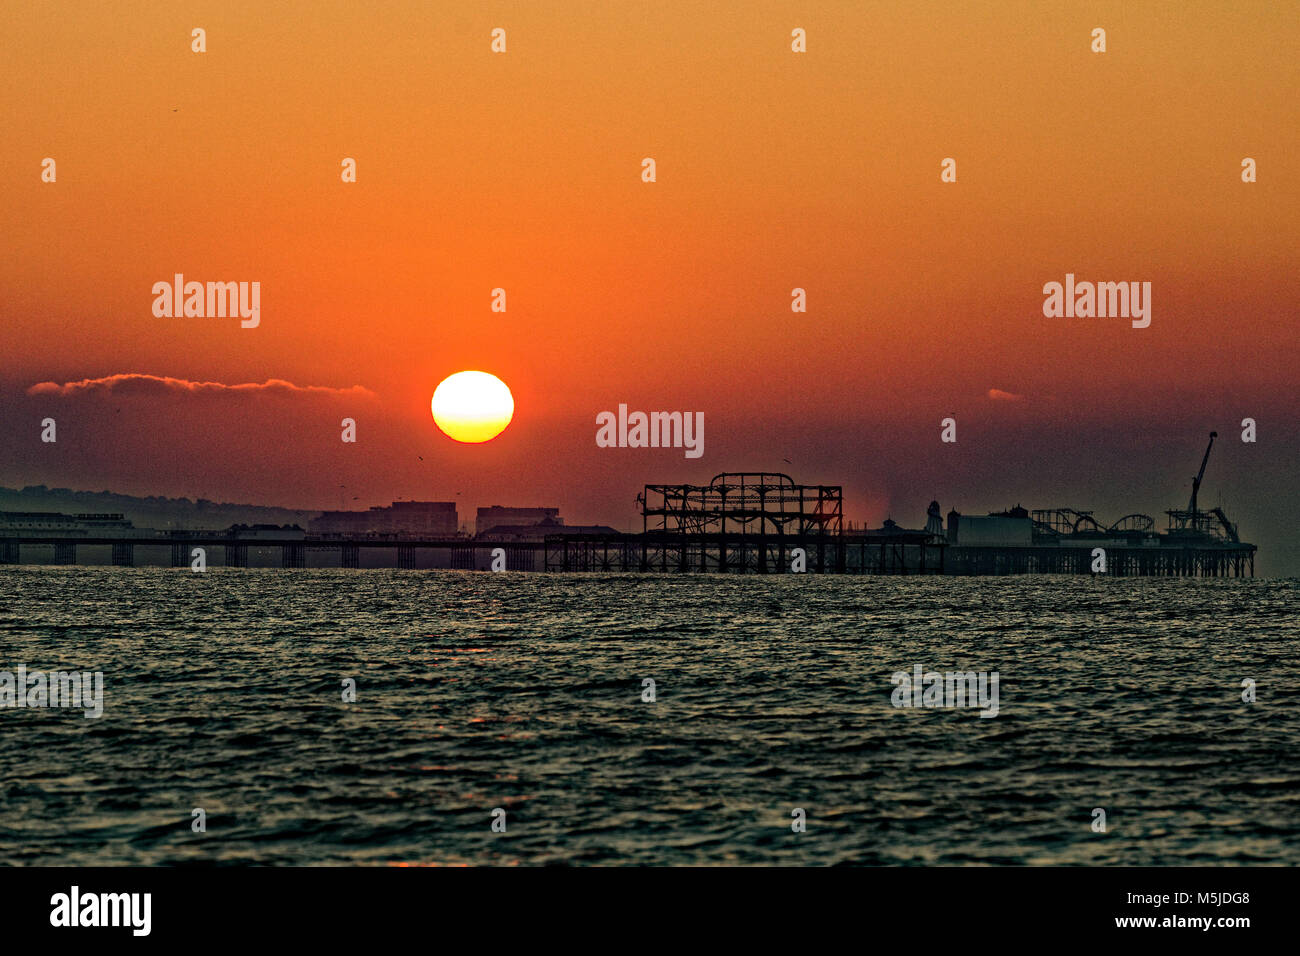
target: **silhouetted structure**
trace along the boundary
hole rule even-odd
[[[476,513],[475,534],[480,537],[500,527],[517,527],[542,525],[553,526],[564,526],[564,519],[560,517],[558,507],[519,507],[496,505],[478,508]]]
[[[373,506],[365,511],[325,511],[309,522],[308,529],[312,534],[357,535],[388,534],[431,537],[454,536],[458,531],[458,517],[455,502],[413,501],[397,501],[388,506]]]
[[[955,511],[948,513],[948,573],[971,574],[1056,573],[1092,573],[1100,555],[1105,560],[1105,573],[1114,576],[1254,576],[1255,545],[1240,541],[1237,528],[1219,507],[1203,512],[1197,507],[1198,495],[1216,433],[1212,431],[1198,473],[1194,478],[1188,509],[1170,510],[1167,532],[1156,532],[1154,518],[1142,513],[1127,514],[1106,526],[1092,512],[1063,508],[1028,511],[1021,506],[986,516],[965,516]]]
[[[477,534],[474,540],[478,542],[494,542],[498,543],[531,541],[536,542],[544,541],[547,537],[559,534],[569,535],[582,534],[619,534],[614,528],[600,525],[582,526],[565,526],[562,521],[548,519],[535,523],[516,525],[495,525],[488,529]]]
[[[878,530],[844,531],[842,487],[798,484],[782,473],[720,473],[708,485],[648,484],[637,498],[644,522],[641,534],[623,534],[604,526],[565,527],[556,509],[479,509],[480,521],[522,515],[530,520],[490,527],[473,540],[457,533],[454,503],[404,502],[363,512],[333,512],[359,522],[357,531],[320,531],[314,521],[307,533],[295,525],[235,525],[224,531],[136,529],[118,513],[104,515],[0,512],[0,563],[19,563],[23,545],[53,546],[54,564],[75,564],[78,545],[111,545],[114,565],[133,565],[136,545],[171,545],[171,563],[177,567],[189,565],[193,548],[222,548],[227,566],[247,567],[251,548],[280,548],[283,568],[305,567],[307,551],[337,551],[341,568],[360,567],[360,549],[396,549],[397,568],[415,568],[420,551],[442,552],[451,568],[483,569],[499,550],[509,570],[744,573],[951,574],[1094,573],[1102,554],[1108,575],[1253,576],[1256,545],[1241,542],[1236,527],[1219,508],[1201,512],[1197,497],[1215,435],[1211,435],[1187,508],[1169,511],[1169,530],[1158,534],[1151,516],[1133,512],[1105,526],[1091,512],[1065,508],[1030,511],[1021,506],[980,516],[949,511],[945,527],[937,500],[929,503],[925,530],[906,529],[887,519]],[[419,533],[406,523],[393,524],[394,516],[414,515],[416,528],[448,529],[448,533]]]
[[[842,487],[799,484],[783,473],[721,473],[705,485],[647,485],[638,499],[644,521],[641,535],[559,534],[547,537],[546,570],[736,573],[940,573],[945,542],[922,531],[903,530],[890,520],[878,531],[844,532]]]
[[[789,568],[791,549],[804,548],[809,569],[825,570],[842,565],[833,552],[827,565],[829,539],[841,535],[843,514],[841,486],[799,485],[782,473],[720,473],[707,486],[650,484],[637,499],[642,511],[643,529],[640,570],[749,571],[764,573]]]

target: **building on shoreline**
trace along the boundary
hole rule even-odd
[[[558,507],[516,507],[495,505],[490,507],[481,507],[476,510],[475,534],[480,537],[498,527],[519,527],[546,524],[552,526],[564,526],[564,519],[560,517]]]
[[[68,514],[52,512],[14,512],[0,511],[0,536],[16,536],[45,533],[72,536],[90,536],[100,533],[129,532],[134,531],[133,523],[120,513],[90,513]]]
[[[374,506],[365,511],[326,511],[309,521],[307,532],[314,535],[364,536],[369,535],[393,534],[434,538],[449,538],[458,536],[458,518],[455,502],[417,501],[397,501],[388,506]]]
[[[496,542],[543,542],[549,537],[557,535],[618,535],[616,529],[603,525],[580,526],[565,525],[561,522],[547,519],[536,523],[517,525],[495,525],[475,536],[475,541]]]

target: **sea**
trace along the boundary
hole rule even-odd
[[[1211,865],[1300,863],[1300,581],[1022,576],[996,578],[485,573],[450,571],[9,567],[0,568],[0,671],[102,673],[102,716],[74,708],[0,706],[0,863],[14,865]],[[919,706],[897,677],[922,672],[998,675],[996,717],[976,706]]]

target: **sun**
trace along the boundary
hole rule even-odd
[[[448,377],[438,385],[433,395],[431,405],[433,417],[437,426],[449,437],[462,443],[483,443],[499,435],[508,425],[513,417],[514,401],[510,390],[502,380],[487,372],[470,370],[458,372]]]

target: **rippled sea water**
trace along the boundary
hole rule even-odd
[[[93,865],[194,863],[317,864],[1137,864],[1300,863],[1300,585],[1296,581],[1061,578],[897,578],[495,574],[460,572],[0,568],[0,669],[104,671],[105,716],[95,721],[74,710],[0,709],[0,863]],[[890,675],[920,663],[926,670],[998,670],[1001,713],[894,708]],[[192,808],[206,810],[207,833],[191,832]],[[341,701],[342,679],[356,679],[357,702]],[[491,832],[493,808],[506,810],[506,833]],[[793,809],[806,810],[807,832],[791,832]],[[1258,701],[1242,703],[1244,678],[1256,680]],[[1107,833],[1091,830],[1096,807],[1107,811]],[[643,703],[643,679],[654,679],[657,701]]]

